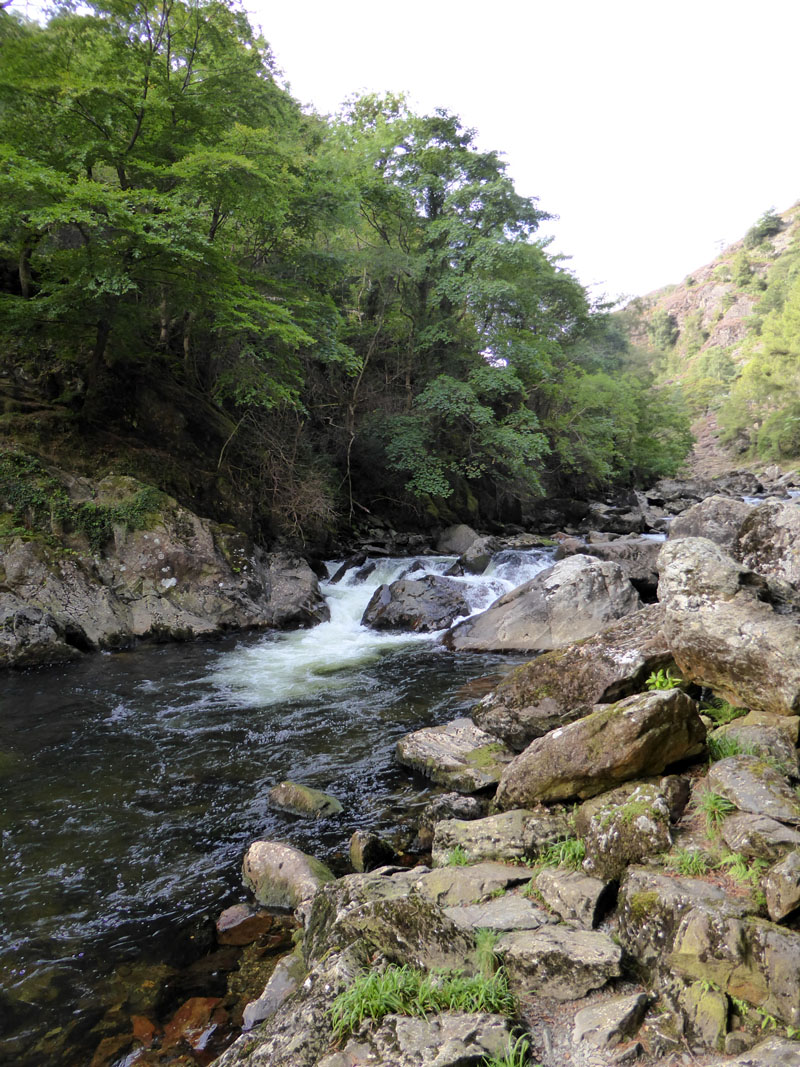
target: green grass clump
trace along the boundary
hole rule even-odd
[[[509,1043],[508,1049],[504,1053],[487,1058],[484,1062],[483,1067],[524,1067],[528,1063],[531,1050],[530,1042],[523,1034],[513,1044]]]
[[[734,813],[737,809],[735,805],[725,797],[711,790],[708,790],[701,794],[698,805],[699,809],[705,816],[707,833],[711,836],[715,836],[721,824],[727,815]]]
[[[424,1017],[446,1011],[473,1013],[485,1012],[513,1016],[517,1008],[516,998],[509,988],[506,970],[502,967],[490,975],[467,976],[460,972],[430,974],[408,966],[389,965],[382,970],[360,974],[353,984],[337,996],[329,1010],[335,1039],[339,1041],[354,1032],[366,1018],[378,1022],[389,1013]]]
[[[539,866],[562,866],[574,869],[580,869],[586,854],[584,842],[576,838],[567,838],[549,845],[539,856]]]
[[[748,714],[748,709],[732,705],[728,702],[718,697],[712,697],[711,700],[702,702],[700,706],[701,712],[708,717],[718,726],[726,725],[735,720]]]
[[[495,950],[500,935],[497,931],[485,928],[475,929],[475,958],[479,973],[487,978],[496,972],[499,963]]]
[[[712,735],[708,737],[707,742],[708,753],[711,762],[738,755],[757,755],[757,749],[754,745],[743,742],[734,736],[724,735],[716,737]]]
[[[667,859],[668,866],[682,876],[701,876],[707,874],[710,869],[709,859],[704,852],[690,849],[678,848]]]
[[[465,866],[469,864],[469,856],[462,846],[456,845],[447,853],[446,866]]]

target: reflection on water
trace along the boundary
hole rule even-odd
[[[406,731],[466,713],[475,699],[458,690],[465,682],[519,661],[493,656],[456,657],[442,651],[431,637],[377,634],[360,627],[360,615],[377,583],[401,573],[411,561],[384,561],[365,583],[349,574],[340,584],[327,586],[332,620],[311,630],[101,655],[67,667],[4,676],[0,706],[4,728],[0,748],[2,860],[0,878],[1,1061],[16,1065],[47,1062],[30,1051],[46,1030],[82,1021],[86,1030],[101,1013],[105,978],[125,960],[190,958],[203,926],[229,903],[243,898],[238,874],[244,849],[256,837],[278,837],[325,858],[341,854],[354,828],[394,829],[420,801],[418,783],[393,763],[394,744]],[[311,824],[268,810],[267,791],[285,777],[334,793],[344,806],[343,814]],[[491,576],[464,579],[474,611],[550,563],[543,553],[516,553],[515,558],[496,560]],[[453,560],[424,561],[434,573],[442,573]],[[75,1051],[75,1057],[50,1062],[86,1063],[86,1055]]]

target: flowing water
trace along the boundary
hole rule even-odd
[[[258,837],[284,839],[340,868],[349,837],[356,827],[392,833],[424,805],[426,783],[394,764],[394,745],[405,732],[466,714],[477,699],[467,684],[484,675],[506,670],[521,658],[453,655],[442,650],[435,637],[373,632],[359,625],[362,612],[377,585],[401,576],[415,560],[382,560],[323,587],[331,608],[331,620],[310,630],[159,647],[91,657],[67,667],[4,675],[0,704],[4,732],[0,740],[0,830],[3,836],[0,876],[0,1063],[88,1064],[80,1042],[120,990],[120,974],[128,967],[191,959],[220,909],[243,898],[239,871],[246,845]],[[499,552],[483,576],[462,578],[473,613],[552,563],[548,551]],[[344,804],[342,815],[310,823],[270,811],[266,799],[270,787],[286,777],[330,792]],[[445,573],[454,559],[422,557],[420,573]]]

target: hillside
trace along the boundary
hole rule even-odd
[[[698,442],[693,459],[698,474],[759,460],[787,463],[800,455],[799,409],[800,373],[796,368],[800,342],[800,202],[780,214],[768,210],[741,239],[723,250],[715,260],[691,272],[681,282],[634,300],[617,316],[631,342],[641,348],[656,366],[661,380],[680,384],[695,421],[694,428]]]

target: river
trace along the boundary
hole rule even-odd
[[[241,857],[252,839],[283,839],[344,869],[348,838],[357,827],[392,833],[411,820],[430,796],[424,781],[395,765],[394,744],[405,732],[466,714],[477,699],[468,684],[485,675],[505,671],[524,657],[459,656],[443,651],[435,637],[377,633],[360,626],[361,613],[377,585],[400,576],[415,560],[377,560],[374,569],[351,570],[336,584],[322,585],[331,609],[331,620],[310,630],[156,647],[92,656],[70,666],[4,675],[0,704],[3,726],[0,754],[2,861],[0,868],[0,1063],[86,1065],[97,1042],[93,1028],[120,995],[131,967],[177,965],[196,956],[221,908],[246,898],[240,883]],[[535,550],[500,552],[483,576],[462,578],[473,613],[552,563],[549,551]],[[344,805],[342,815],[309,823],[269,810],[266,798],[270,787],[286,777],[330,792]],[[423,572],[443,574],[455,559],[422,557]]]

